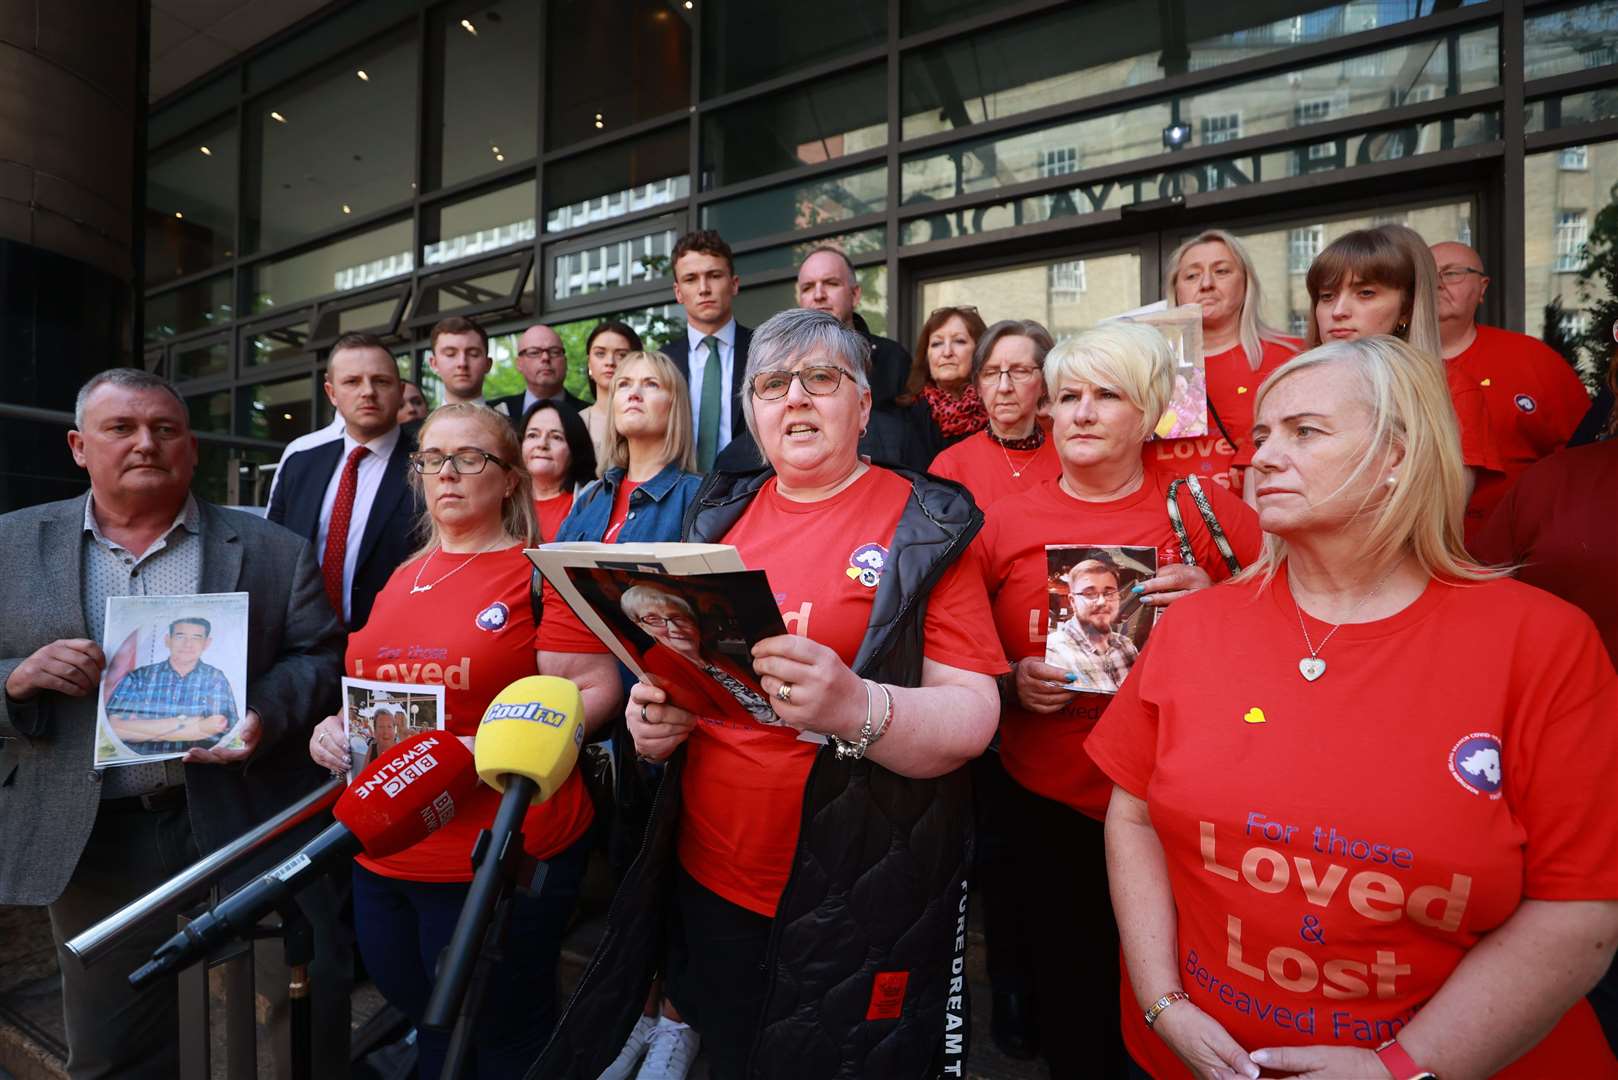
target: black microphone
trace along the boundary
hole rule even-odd
[[[235,938],[249,936],[258,921],[332,868],[362,852],[379,859],[406,849],[449,821],[477,786],[474,757],[456,738],[435,730],[399,743],[361,773],[339,798],[332,812],[337,820],[291,857],[235,892],[173,936],[153,953],[151,960],[127,977],[131,986],[137,989],[193,963]]]

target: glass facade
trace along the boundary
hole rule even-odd
[[[1618,174],[1618,0],[1527,4],[1519,25],[1484,0],[1273,0],[1252,4],[1101,0],[1076,5],[1005,0],[830,0],[813,8],[768,0],[357,0],[167,101],[148,121],[144,339],[152,363],[175,378],[210,431],[281,441],[325,419],[317,378],[331,340],[350,329],[379,332],[434,398],[437,382],[423,368],[431,323],[449,313],[472,315],[490,331],[498,387],[515,386],[514,336],[535,320],[555,326],[570,346],[569,388],[587,397],[582,338],[602,317],[624,318],[658,344],[684,332],[667,262],[675,239],[690,228],[717,228],[736,250],[742,321],[754,324],[795,300],[794,266],[813,246],[837,246],[855,259],[867,322],[906,343],[930,307],[963,300],[992,315],[1046,318],[1061,334],[1160,295],[1161,262],[1183,236],[1217,225],[1251,238],[1261,265],[1272,325],[1295,326],[1302,270],[1325,243],[1356,223],[1402,219],[1432,238],[1471,241],[1492,271],[1484,320],[1537,333],[1578,328],[1593,295],[1579,273]]]

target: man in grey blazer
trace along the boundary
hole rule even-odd
[[[136,994],[125,978],[175,928],[159,919],[88,970],[62,951],[62,942],[318,786],[323,774],[307,757],[307,732],[337,701],[344,640],[308,542],[274,524],[199,501],[188,493],[198,456],[185,404],[165,380],[134,369],[114,369],[91,378],[79,395],[69,448],[90,479],[90,495],[0,515],[0,613],[0,904],[48,906],[60,956],[72,1078],[177,1076],[175,989],[169,982]],[[191,748],[183,759],[98,770],[92,767],[97,694],[106,659],[98,643],[109,596],[236,592],[250,594],[244,750]],[[340,1006],[316,1000],[315,1016]],[[346,983],[341,989],[346,1060]]]

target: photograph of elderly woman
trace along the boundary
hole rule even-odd
[[[780,725],[752,665],[751,648],[758,641],[786,632],[764,571],[749,571],[681,576],[601,568],[571,567],[566,571],[575,588],[637,661],[640,668],[667,690],[676,705],[704,718],[746,724]]]
[[[1049,626],[1046,642],[1046,662],[1076,676],[1064,687],[1076,692],[1114,694],[1119,690],[1150,633],[1157,609],[1143,604],[1130,586],[1156,575],[1157,549],[1141,546],[1047,545]]]

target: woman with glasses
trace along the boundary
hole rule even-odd
[[[1061,470],[1054,446],[1039,420],[1039,408],[1046,399],[1041,365],[1054,342],[1048,330],[1034,320],[1003,320],[992,325],[979,338],[972,358],[971,377],[987,413],[988,425],[980,432],[968,436],[936,456],[929,472],[965,485],[981,508],[987,508],[1000,498],[1055,478]]]
[[[633,328],[617,320],[606,320],[593,327],[586,340],[587,371],[594,398],[589,407],[581,411],[593,442],[598,446],[604,445],[608,426],[610,403],[616,370],[630,354],[644,351],[642,340]]]
[[[937,430],[939,445],[946,447],[987,426],[988,416],[971,378],[974,350],[986,327],[975,306],[952,306],[939,308],[930,313],[921,328],[904,392],[895,400],[898,405],[911,408],[919,425]]]
[[[1262,379],[1299,351],[1299,340],[1281,334],[1265,323],[1262,314],[1262,290],[1255,266],[1243,243],[1223,229],[1208,229],[1181,244],[1170,257],[1162,294],[1177,305],[1198,304],[1201,308],[1207,403],[1207,433],[1204,437],[1149,441],[1147,451],[1160,465],[1180,475],[1195,475],[1242,492],[1242,472],[1251,457],[1252,400]]]
[[[589,431],[580,415],[548,399],[535,402],[521,419],[523,464],[529,475],[540,543],[553,541],[571,509],[576,491],[596,474],[596,457]]]
[[[990,618],[981,581],[962,556],[981,518],[969,498],[923,474],[868,465],[856,451],[870,408],[865,339],[824,312],[792,308],[755,330],[744,376],[743,414],[771,468],[710,476],[686,527],[685,540],[734,544],[747,567],[766,572],[790,633],[757,643],[752,660],[781,725],[723,722],[674,708],[657,685],[636,683],[625,715],[641,756],[670,763],[643,850],[618,892],[607,934],[535,1076],[595,1075],[617,1047],[603,1032],[621,1036],[653,970],[662,967],[669,996],[703,1033],[714,1078],[901,1077],[960,1069],[963,1044],[945,1037],[970,1019],[949,971],[962,971],[971,806],[965,765],[988,745],[997,715],[993,679],[1005,662],[977,631]]]
[[[1141,454],[1173,392],[1174,358],[1162,333],[1144,324],[1111,321],[1052,348],[1042,367],[1060,476],[994,503],[987,513],[979,547],[1000,644],[1013,667],[1001,680],[1000,754],[1012,782],[1006,813],[1020,824],[1010,832],[1006,890],[1022,898],[1022,921],[1032,929],[1033,987],[1043,1053],[1054,1077],[1121,1077],[1125,1068],[1118,1003],[1117,932],[1110,903],[1102,824],[1112,786],[1083,752],[1084,740],[1129,674],[1136,648],[1117,628],[1231,575],[1221,543],[1244,565],[1258,556],[1261,538],[1253,511],[1218,484],[1204,488],[1219,537],[1182,484],[1174,500],[1195,565],[1186,563],[1167,497],[1175,475]],[[1062,570],[1060,547],[1133,548],[1137,561],[1155,563],[1155,572],[1120,591],[1120,566],[1091,555]],[[1061,574],[1070,619],[1053,618],[1052,574]]]
[[[636,584],[625,591],[619,601],[622,612],[654,642],[640,654],[641,667],[657,680],[670,679],[700,695],[702,712],[713,717],[774,724],[780,723],[767,700],[747,682],[753,677],[718,651],[711,648],[700,617],[685,596],[652,584]],[[692,672],[700,673],[704,678],[690,679]]]
[[[531,565],[522,550],[536,541],[533,503],[515,432],[506,418],[481,404],[442,405],[425,420],[410,462],[426,508],[426,543],[390,577],[365,628],[349,637],[344,674],[357,678],[444,688],[444,728],[470,744],[489,702],[510,682],[536,673],[536,625],[529,597]],[[450,939],[473,877],[469,856],[480,830],[491,825],[501,796],[483,785],[450,822],[416,846],[384,859],[357,856],[354,872],[354,923],[364,965],[384,997],[417,1024],[418,1071],[423,1077],[440,1075],[447,1049],[448,1033],[420,1027],[441,952]],[[531,808],[522,823],[526,851],[551,867],[539,895],[516,897],[503,960],[495,967],[479,1013],[467,1075],[488,1078],[520,1076],[541,1049],[555,1020],[558,952],[583,877],[593,807],[577,773],[549,800]],[[622,689],[611,657],[574,665],[568,672],[584,695],[587,728],[600,727],[620,705]],[[309,743],[313,760],[336,773],[352,764],[340,715],[320,722]]]

